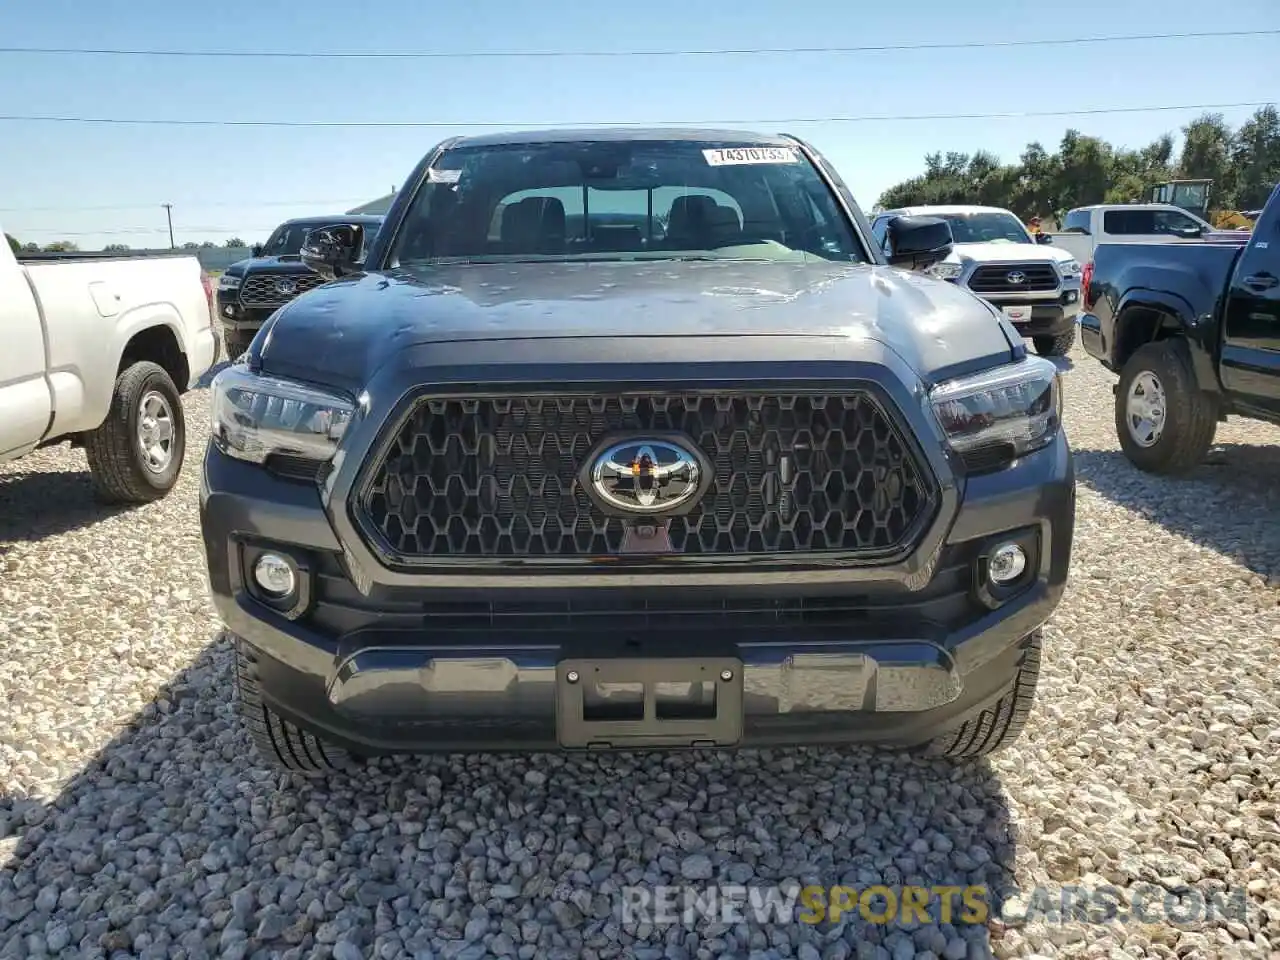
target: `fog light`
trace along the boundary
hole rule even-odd
[[[1023,549],[1016,544],[1009,543],[998,546],[991,554],[988,561],[988,577],[994,583],[1004,585],[1012,582],[1018,579],[1026,569],[1027,558]]]
[[[297,579],[293,565],[284,557],[271,553],[264,553],[254,562],[253,575],[258,585],[265,594],[274,599],[280,599],[291,595],[296,589]]]

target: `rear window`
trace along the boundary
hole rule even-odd
[[[444,152],[415,196],[392,250],[390,264],[519,259],[726,259],[862,261],[866,258],[826,183],[800,151],[790,147],[755,147],[708,141],[577,141],[558,143],[465,146]]]
[[[1175,210],[1135,209],[1133,210],[1112,210],[1104,213],[1104,229],[1106,233],[1114,235],[1179,235],[1186,231],[1192,231],[1200,226],[1199,222],[1190,216]]]

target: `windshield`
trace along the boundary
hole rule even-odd
[[[954,240],[956,244],[1002,242],[1026,244],[1033,243],[1023,224],[1012,214],[992,211],[963,214],[949,214],[933,215],[945,220],[950,224]]]
[[[835,200],[816,170],[796,148],[752,147],[701,141],[579,141],[575,142],[463,146],[443,153],[414,199],[389,257],[391,266],[463,261],[624,259],[729,259],[862,262],[866,258]]]
[[[325,221],[303,222],[292,224],[284,224],[277,228],[263,246],[262,257],[297,256],[307,235],[313,230],[325,226],[331,226],[343,221]],[[376,235],[380,227],[380,222],[363,224],[366,237],[366,245]]]
[[[304,240],[308,233],[320,224],[308,223],[286,224],[277,228],[263,246],[263,256],[272,257],[298,255]]]

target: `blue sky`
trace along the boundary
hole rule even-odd
[[[672,58],[361,60],[67,56],[0,53],[1,114],[302,121],[429,121],[450,124],[441,128],[293,128],[177,127],[0,121],[0,225],[23,240],[73,239],[87,250],[115,240],[136,247],[167,242],[164,202],[172,202],[176,240],[262,239],[281,218],[342,210],[389,192],[435,141],[497,122],[528,126],[579,122],[736,121],[765,131],[786,128],[811,140],[836,164],[866,209],[884,188],[919,171],[927,151],[987,149],[1011,160],[1032,139],[1054,146],[1068,126],[1131,146],[1182,126],[1195,112],[1008,119],[776,124],[773,119],[828,116],[1065,110],[1189,103],[1280,101],[1280,36],[1020,48]],[[557,0],[474,0],[470,3],[230,0],[214,5],[167,0],[45,0],[0,6],[0,46],[382,52],[844,46],[1275,28],[1276,0],[1171,0],[1158,4],[1112,0],[871,3],[848,0],[737,0],[733,4],[672,0],[623,4]],[[1234,125],[1252,110],[1223,110]]]

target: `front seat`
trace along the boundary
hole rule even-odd
[[[713,244],[716,203],[711,197],[704,195],[682,195],[673,201],[669,215],[666,236],[666,246],[671,249],[709,249]]]
[[[557,198],[539,197],[529,197],[509,206],[502,212],[501,239],[506,254],[546,254],[563,252],[566,236],[566,217],[563,204]]]

